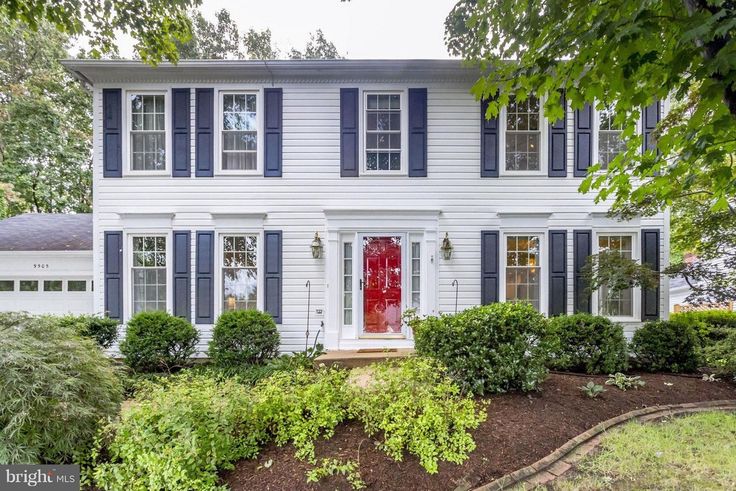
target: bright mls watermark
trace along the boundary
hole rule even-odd
[[[48,491],[80,491],[79,475],[80,470],[78,465],[0,465],[0,490],[7,491],[26,490],[30,489]]]

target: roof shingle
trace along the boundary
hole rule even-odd
[[[92,250],[93,231],[92,214],[47,214],[27,213],[0,221],[0,251],[77,251]]]

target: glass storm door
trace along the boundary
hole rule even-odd
[[[363,325],[365,333],[374,334],[384,334],[401,333],[402,327],[401,317],[402,303],[402,245],[400,236],[364,236],[362,240],[363,268],[362,288],[363,292]]]

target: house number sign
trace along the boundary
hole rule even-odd
[[[49,264],[45,263],[36,263],[33,265],[34,269],[47,269],[49,268]]]

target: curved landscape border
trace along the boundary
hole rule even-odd
[[[514,486],[523,485],[535,486],[545,484],[561,476],[592,451],[599,445],[605,432],[630,421],[650,421],[672,416],[716,410],[736,411],[736,399],[653,406],[628,412],[600,423],[568,441],[552,453],[532,464],[479,487],[473,491],[501,491]]]

